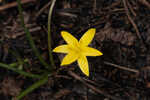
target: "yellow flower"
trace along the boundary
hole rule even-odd
[[[77,60],[79,66],[81,70],[85,75],[89,76],[89,71],[88,62],[86,56],[99,56],[103,55],[102,52],[101,52],[96,49],[89,47],[88,46],[91,42],[94,37],[96,30],[95,28],[92,28],[90,29],[83,35],[79,41],[73,36],[69,33],[65,31],[62,31],[61,34],[64,39],[67,43],[68,44],[62,45],[61,45],[57,47],[53,50],[53,52],[60,53],[67,53],[67,54],[64,58],[61,63],[61,66],[70,64]]]

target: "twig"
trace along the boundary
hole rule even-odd
[[[135,69],[127,68],[128,67],[118,65],[108,62],[105,61],[104,64],[108,65],[121,69],[132,72],[137,73],[139,73],[139,71]]]
[[[80,81],[81,82],[89,88],[90,88],[94,91],[105,96],[106,97],[107,97],[113,100],[123,100],[121,98],[115,97],[108,94],[107,94],[101,90],[94,86],[86,82],[79,76],[73,72],[72,71],[68,71],[69,75],[70,75],[75,78],[75,79]]]
[[[120,4],[122,2],[119,0],[115,2],[110,5],[110,6],[104,8],[108,9],[111,9]]]
[[[78,16],[75,14],[70,13],[61,11],[57,11],[58,14],[62,16],[65,16],[77,18]]]
[[[40,31],[41,29],[42,28],[38,26],[30,29],[29,30],[30,33],[37,31]],[[17,35],[13,36],[11,37],[14,38],[15,38],[24,34],[25,34],[24,30],[23,32],[14,33]]]
[[[93,13],[96,14],[97,4],[97,0],[94,0],[93,7]]]
[[[35,19],[47,8],[50,6],[51,2],[51,1],[47,3],[44,7],[39,10],[35,16],[37,17]]]
[[[135,17],[136,15],[136,14],[134,10],[133,9],[133,8],[129,2],[128,0],[127,3],[127,4],[130,10]]]
[[[2,11],[10,8],[15,7],[17,6],[17,2],[11,2],[13,3],[9,3],[3,6],[0,6],[0,11]],[[25,3],[35,2],[35,0],[21,0],[21,4],[27,4]]]
[[[13,34],[15,35],[4,35],[8,38],[16,39],[16,38],[21,36],[25,34],[25,32],[23,31],[21,32],[17,32]],[[38,27],[30,28],[29,31],[31,33],[36,31],[40,31],[41,29],[41,27],[37,26]]]
[[[144,43],[145,48],[146,47],[143,40],[142,39],[139,31],[136,24],[135,23],[131,17],[129,13],[129,10],[127,6],[126,0],[123,0],[124,7],[128,18],[131,23],[133,26],[136,32],[137,36],[140,40],[143,45]]]
[[[139,0],[139,2],[146,6],[150,9],[150,3],[146,0]]]

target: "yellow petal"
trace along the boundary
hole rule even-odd
[[[78,56],[75,52],[69,52],[64,58],[62,61],[61,66],[70,64],[77,60]]]
[[[92,28],[90,29],[83,35],[79,41],[79,43],[85,46],[88,46],[86,45],[90,44],[94,37],[96,30],[95,28]]]
[[[65,31],[62,31],[61,34],[65,41],[70,45],[76,45],[78,42],[78,40],[73,36],[69,33]]]
[[[89,76],[89,71],[88,62],[86,56],[81,56],[77,61],[80,68],[83,73],[87,76]]]
[[[53,48],[53,52],[62,53],[68,53],[69,51],[68,45],[61,45],[59,46],[54,49]]]
[[[103,53],[94,48],[88,47],[82,47],[83,49],[83,54],[86,56],[99,56],[103,55]]]

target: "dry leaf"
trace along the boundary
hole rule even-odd
[[[103,29],[96,33],[96,37],[95,35],[97,41],[100,43],[106,39],[109,39],[114,41],[115,42],[121,42],[119,43],[123,44],[130,46],[133,45],[136,39],[136,37],[133,33],[124,31],[123,29],[115,29],[111,27],[110,23],[107,23]]]

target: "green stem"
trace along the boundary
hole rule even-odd
[[[29,31],[25,25],[24,22],[24,18],[22,13],[22,9],[20,0],[17,0],[19,13],[20,14],[21,24],[24,29],[24,30],[26,34],[27,40],[28,38],[29,43],[35,54],[43,66],[44,65],[48,70],[49,67],[47,66],[49,66],[44,60],[41,56],[37,48],[36,47],[31,35]]]
[[[20,62],[15,62],[8,65],[11,67],[16,67],[21,64]],[[28,61],[28,59],[23,59],[25,60],[22,60],[22,64],[29,62]]]
[[[20,100],[29,93],[30,93],[34,90],[41,86],[42,85],[44,85],[48,80],[48,75],[45,76],[40,80],[32,85],[28,88],[20,93],[16,98],[18,100]]]
[[[18,65],[19,69],[21,69],[23,68],[24,61],[18,53],[19,52],[15,51],[9,50],[9,52],[11,52],[13,56],[17,59],[18,63],[19,67]],[[21,67],[20,68],[20,66],[21,66]]]
[[[53,58],[51,44],[51,22],[53,9],[55,4],[56,0],[52,0],[52,3],[49,10],[48,21],[48,43],[49,57],[50,61],[53,68],[55,68],[56,68],[55,65]],[[52,68],[50,69],[51,71],[52,69]]]
[[[26,71],[19,70],[6,64],[2,63],[0,63],[0,67],[1,67],[11,70],[20,74],[27,77],[36,78],[40,78],[41,76],[42,75],[37,75],[25,72]]]

